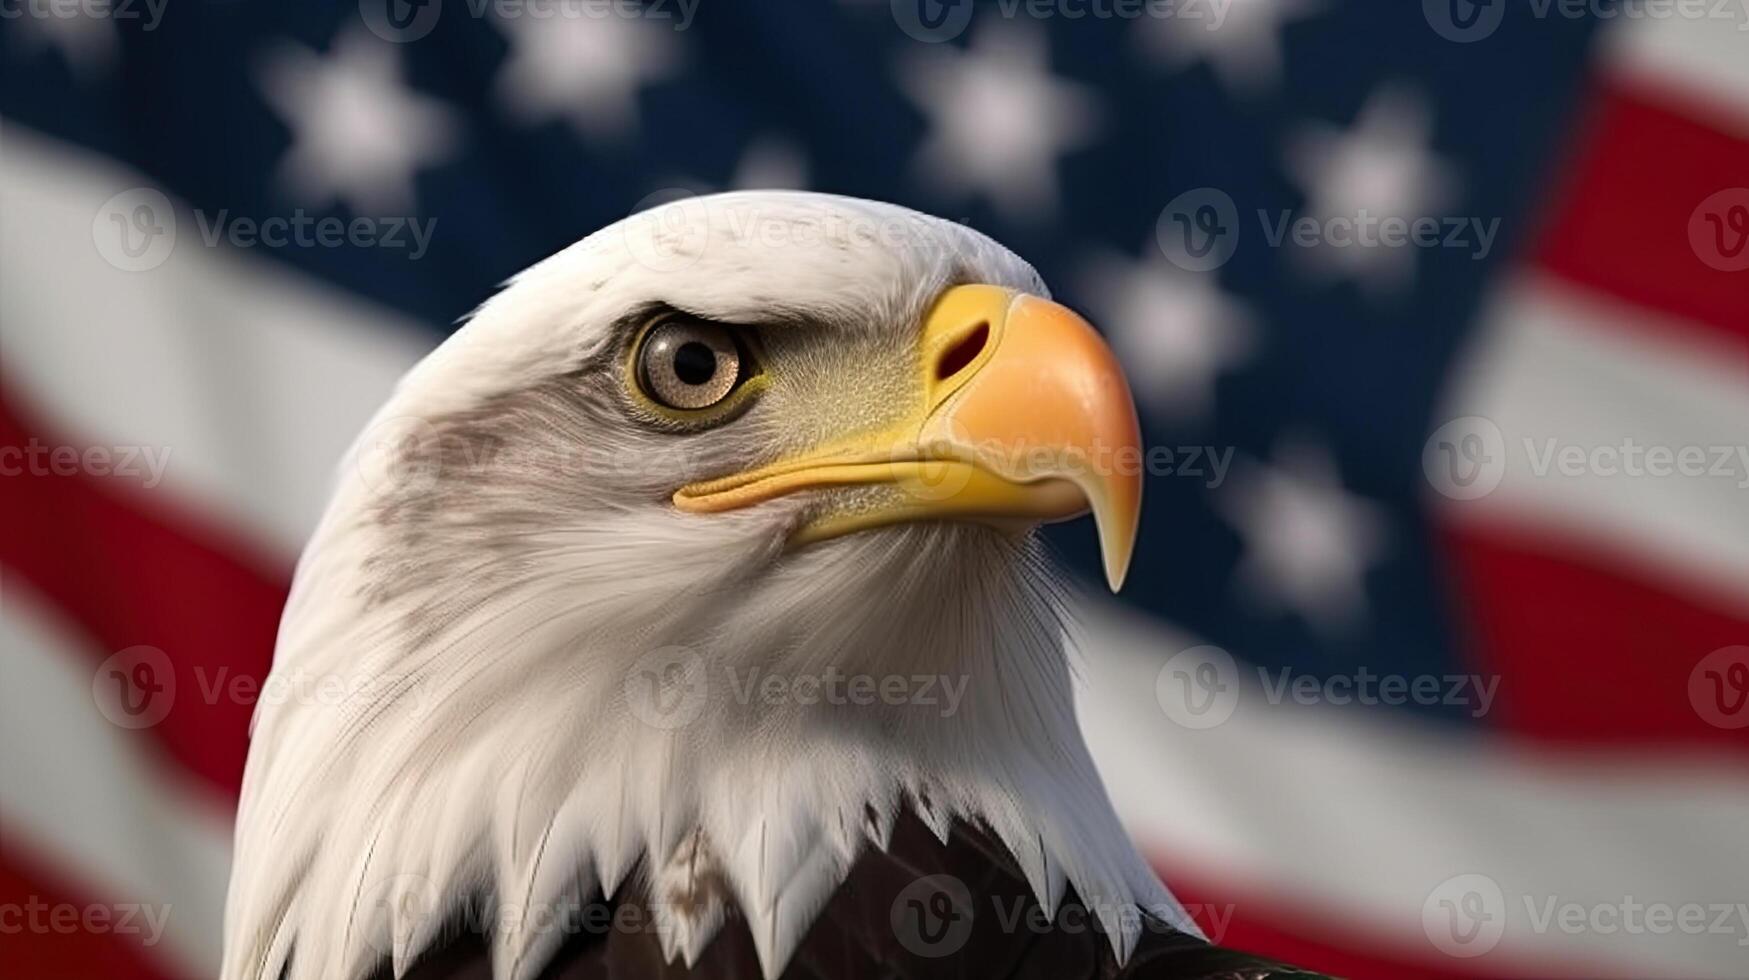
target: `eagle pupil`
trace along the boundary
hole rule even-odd
[[[682,382],[689,385],[701,385],[707,382],[716,374],[717,364],[716,353],[706,344],[694,340],[681,345],[674,353],[673,369],[676,377]]]

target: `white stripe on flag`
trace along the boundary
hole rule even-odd
[[[1666,91],[1724,111],[1721,121],[1740,137],[1749,139],[1749,5],[1740,0],[1701,0],[1709,16],[1679,15],[1632,17],[1611,29],[1602,40],[1601,61],[1610,75],[1630,78],[1655,92]],[[1666,10],[1678,5],[1664,4]]]
[[[83,899],[112,907],[133,902],[151,906],[164,923],[161,944],[150,949],[173,972],[199,976],[216,976],[220,960],[222,911],[231,851],[231,815],[228,805],[182,782],[174,765],[149,756],[147,742],[105,720],[93,696],[93,676],[101,659],[82,648],[76,634],[8,573],[3,583],[0,648],[5,651],[6,679],[0,686],[0,810],[9,849],[19,849],[84,890]],[[149,920],[137,914],[133,922],[141,926]]]
[[[1451,518],[1515,527],[1552,528],[1624,550],[1728,610],[1749,611],[1749,360],[1738,349],[1650,312],[1614,302],[1531,272],[1495,295],[1472,353],[1455,376],[1454,391],[1435,423],[1469,417],[1486,418],[1494,428],[1468,423],[1446,437],[1450,442],[1473,430],[1503,443],[1503,476],[1497,488],[1477,499],[1439,501]],[[1685,464],[1696,474],[1680,475]]]
[[[1422,917],[1431,909],[1433,931],[1445,928],[1440,898],[1460,899],[1471,883],[1448,884],[1462,874],[1484,875],[1500,889],[1484,910],[1503,917],[1504,933],[1487,953],[1452,968],[1511,970],[1516,963],[1571,963],[1580,975],[1741,978],[1749,949],[1749,911],[1744,872],[1749,866],[1749,776],[1739,759],[1652,750],[1636,758],[1617,750],[1543,755],[1503,746],[1488,736],[1358,709],[1271,702],[1255,668],[1217,666],[1218,679],[1239,693],[1227,720],[1198,731],[1173,720],[1161,706],[1155,684],[1197,683],[1192,663],[1171,658],[1197,644],[1101,599],[1086,607],[1077,693],[1081,722],[1115,805],[1139,841],[1229,884],[1334,918],[1397,948],[1421,949],[1432,962],[1443,957]],[[1615,910],[1634,903],[1705,906],[1706,934],[1665,926],[1661,933],[1609,921]],[[1574,934],[1558,918],[1569,905],[1585,910],[1588,925]],[[1222,718],[1222,701],[1203,716],[1180,715],[1199,725]]]
[[[5,324],[3,374],[60,433],[89,445],[146,447],[168,461],[162,480],[176,500],[218,515],[235,531],[289,559],[301,549],[327,499],[337,461],[400,377],[437,338],[403,319],[266,258],[206,245],[190,213],[178,214],[174,246],[164,264],[145,272],[122,271],[100,256],[94,237],[105,203],[118,193],[151,185],[148,179],[7,122],[0,154],[0,324]]]

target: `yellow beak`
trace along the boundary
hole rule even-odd
[[[792,540],[800,545],[874,527],[924,520],[966,520],[1013,528],[1067,519],[1092,510],[1099,532],[1107,580],[1114,591],[1120,588],[1131,558],[1140,514],[1142,467],[1139,426],[1128,386],[1111,350],[1089,324],[1069,309],[1045,299],[994,286],[970,284],[945,291],[927,316],[920,343],[925,396],[916,415],[888,428],[814,450],[806,456],[682,488],[673,496],[676,507],[694,513],[714,513],[742,508],[802,490],[868,485],[891,488],[874,504],[823,513],[803,526]]]

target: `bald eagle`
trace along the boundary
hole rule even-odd
[[[1092,510],[1113,589],[1123,580],[1140,512],[1139,428],[1113,353],[1014,253],[964,226],[884,204],[817,194],[760,192],[689,198],[636,214],[524,270],[406,377],[348,457],[332,502],[301,560],[279,634],[272,677],[297,695],[261,700],[253,724],[226,916],[225,980],[360,980],[367,977],[912,976],[1280,976],[1272,965],[1210,946],[1123,833],[1077,729],[1061,624],[1066,594],[1032,528]]]

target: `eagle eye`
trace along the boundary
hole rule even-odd
[[[689,318],[674,318],[655,324],[643,338],[636,359],[638,382],[646,395],[662,406],[681,411],[709,409],[726,399],[746,376],[749,359],[729,329],[717,324]]]

